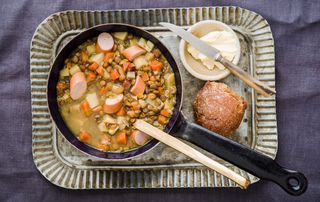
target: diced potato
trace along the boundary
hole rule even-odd
[[[141,56],[137,57],[136,60],[135,58],[133,62],[135,65],[136,69],[139,69],[144,66],[148,65],[148,62],[144,56]]]
[[[108,132],[110,135],[113,135],[118,131],[119,127],[118,125],[115,129],[109,129]]]
[[[99,130],[103,132],[107,132],[111,135],[115,134],[118,131],[119,127],[119,126],[116,119],[115,119],[109,115],[108,116],[107,114],[103,116],[102,121],[98,126]],[[117,127],[113,129],[107,127],[107,124],[117,124]]]
[[[138,45],[143,48],[145,49],[147,41],[146,43],[146,40],[144,38],[140,38],[138,42]]]
[[[89,104],[90,108],[92,109],[97,106],[99,105],[99,101],[96,93],[94,92],[95,93],[90,93],[86,95],[86,100]]]
[[[107,114],[103,116],[102,122],[106,123],[110,123],[113,124],[117,123],[115,119],[111,116]]]
[[[126,127],[130,126],[129,125],[128,120],[127,121],[126,117],[122,116],[118,116],[117,118],[117,122],[119,126],[119,129],[122,130]]]
[[[63,68],[62,71],[61,69],[59,74],[61,79],[63,79],[65,77],[69,76],[69,70],[67,68]]]
[[[102,132],[108,132],[108,130],[105,123],[103,122],[102,122],[98,124],[98,129]]]
[[[135,79],[135,72],[132,71],[128,71],[126,76],[128,80],[129,79]]]
[[[149,52],[151,52],[154,47],[154,45],[151,41],[147,41],[145,49]]]
[[[148,51],[145,55],[145,57],[148,61],[152,61],[154,58],[154,54],[149,52]]]
[[[151,41],[147,41],[143,38],[140,38],[137,44],[141,47],[148,51],[149,52],[151,52],[154,47],[154,45]]]
[[[128,34],[128,32],[116,32],[112,35],[114,35],[114,37],[120,40],[125,40]]]
[[[90,45],[86,47],[87,51],[89,54],[90,55],[94,54],[96,50],[96,48],[94,44]]]
[[[100,65],[102,64],[104,58],[104,54],[102,53],[97,54],[93,55],[89,58],[89,62],[95,62]]]
[[[75,65],[71,67],[69,71],[71,75],[75,75],[74,74],[81,71],[79,66],[77,65]]]

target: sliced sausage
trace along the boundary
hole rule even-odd
[[[119,111],[122,106],[123,98],[123,94],[120,94],[116,96],[111,98],[107,98],[104,105],[104,112],[110,114],[114,113],[118,111]]]
[[[148,135],[138,130],[136,130],[132,132],[132,138],[137,145],[142,145],[146,143]]]
[[[87,84],[85,76],[86,75],[82,72],[77,72],[71,77],[70,84],[70,95],[73,100],[77,100],[78,99],[84,95],[87,89]]]
[[[114,42],[113,37],[108,33],[104,32],[100,34],[99,35],[97,40],[97,44],[100,50],[104,52],[110,51],[113,47],[114,46]]]
[[[128,60],[132,61],[137,57],[145,53],[147,51],[143,49],[138,46],[134,45],[135,46],[132,46],[122,51],[123,56],[127,58]]]
[[[142,78],[139,76],[137,76],[134,86],[131,88],[130,92],[135,95],[138,96],[136,95],[142,94],[144,93],[146,85]]]

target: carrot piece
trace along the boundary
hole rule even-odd
[[[101,66],[99,66],[96,70],[97,73],[102,76],[104,75],[104,71],[105,71],[103,67]]]
[[[106,87],[102,87],[99,91],[99,94],[102,95],[106,94],[108,91]]]
[[[139,110],[140,109],[140,105],[138,101],[135,101],[131,103],[132,108],[135,110]]]
[[[112,80],[116,80],[119,79],[119,75],[120,76],[117,70],[116,69],[112,69],[114,70],[111,70],[111,74],[110,75]]]
[[[125,110],[123,106],[116,114],[118,116],[123,116],[127,113],[126,112]]]
[[[150,62],[150,66],[152,70],[157,71],[161,71],[162,67],[163,67],[163,63],[159,61],[155,60],[154,60]]]
[[[158,121],[161,125],[165,125],[167,121],[167,118],[165,116],[161,115],[158,116]]]
[[[88,54],[84,51],[82,51],[81,54],[81,59],[83,62],[87,62],[89,58]]]
[[[85,100],[82,102],[81,102],[80,106],[81,110],[85,113],[89,111],[90,109],[89,103]]]
[[[145,71],[141,76],[142,80],[144,81],[148,81],[149,80],[149,76]]]
[[[92,71],[96,70],[99,66],[99,64],[95,62],[93,62],[89,67],[88,65],[88,69],[92,70]]]
[[[114,52],[107,52],[103,60],[105,63],[108,63],[110,59],[112,59],[114,54],[112,53]]]
[[[118,144],[123,144],[124,146],[127,142],[127,138],[126,133],[127,132],[123,131],[121,132],[120,132],[117,134],[116,141]]]
[[[89,82],[95,80],[96,76],[97,75],[93,72],[89,72],[87,75],[87,82]]]
[[[168,110],[164,109],[160,111],[160,115],[164,116],[165,117],[170,118],[170,114]]]
[[[88,102],[85,100],[84,101],[80,103],[80,108],[85,115],[86,117],[87,115],[87,117],[91,115],[90,107]]]
[[[80,132],[79,136],[79,140],[83,142],[87,142],[91,139],[91,135],[88,133],[83,131],[81,132]]]
[[[99,112],[103,109],[101,105],[99,105],[91,110],[94,112]]]

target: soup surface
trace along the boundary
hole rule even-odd
[[[139,147],[150,141],[151,137],[134,128],[133,123],[138,119],[142,119],[160,129],[164,128],[172,115],[172,111],[175,105],[176,99],[176,90],[174,76],[172,69],[166,59],[153,43],[143,38],[138,37],[126,32],[115,32],[113,33],[102,33],[96,38],[90,39],[78,47],[65,61],[64,66],[60,72],[59,80],[57,86],[59,111],[68,127],[79,140],[99,150],[106,151],[122,152]]]

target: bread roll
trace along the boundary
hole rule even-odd
[[[246,102],[243,97],[236,93],[226,85],[222,83],[212,82],[207,81],[204,86],[198,93],[195,100],[194,104],[194,108],[197,122],[204,127],[212,131],[224,136],[228,136],[232,135],[239,126],[242,120],[246,106]]]

